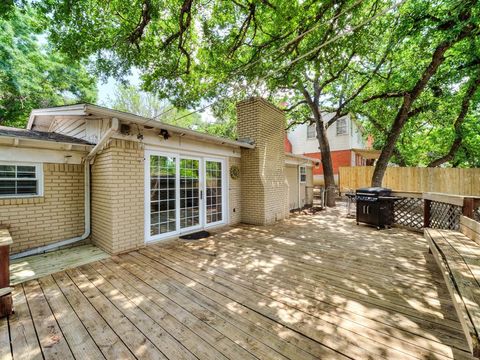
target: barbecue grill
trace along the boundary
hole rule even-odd
[[[379,229],[384,228],[388,228],[394,223],[394,201],[400,199],[391,195],[391,189],[378,187],[371,187],[369,188],[361,188],[356,190],[356,221],[358,226],[360,222],[375,226]]]

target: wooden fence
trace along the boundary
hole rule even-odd
[[[389,167],[384,177],[382,186],[398,191],[423,193],[430,192],[471,196],[480,196],[480,168],[469,169],[451,168],[430,168],[408,167]],[[374,168],[369,166],[362,167],[339,167],[339,183],[340,191],[344,192],[370,186]]]

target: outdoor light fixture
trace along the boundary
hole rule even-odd
[[[167,139],[171,136],[170,135],[167,130],[163,129],[162,130],[161,128],[160,133],[159,135],[163,136],[164,140],[169,140]]]
[[[121,124],[120,129],[120,133],[123,135],[129,135],[130,133],[130,126],[126,124]]]

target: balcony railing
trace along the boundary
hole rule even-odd
[[[479,220],[480,216],[480,197],[464,196],[436,193],[400,192],[393,192],[393,195],[402,198],[395,203],[394,212],[394,224],[414,230],[421,231],[425,227],[444,229],[458,230],[460,225],[460,215]]]

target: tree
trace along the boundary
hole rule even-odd
[[[389,81],[378,82],[383,91],[366,98],[363,102],[368,102],[381,99],[388,114],[395,114],[388,127],[388,132],[373,174],[372,186],[380,186],[387,166],[394,152],[395,147],[403,129],[409,121],[431,107],[431,100],[441,89],[442,81],[449,85],[460,81],[457,61],[469,58],[471,53],[465,49],[473,50],[465,45],[469,40],[475,42],[478,35],[479,29],[477,14],[472,15],[472,10],[478,9],[477,1],[472,0],[459,3],[455,1],[446,1],[440,6],[429,2],[415,1],[410,2],[400,22],[399,37],[404,39],[402,45],[387,67],[388,71],[383,75]],[[470,63],[466,68],[472,68]]]
[[[70,60],[65,56],[56,51],[47,43],[40,39],[44,25],[39,19],[38,13],[27,7],[23,9],[10,9],[7,15],[0,19],[0,124],[21,127],[25,126],[30,111],[35,108],[62,105],[81,101],[94,102],[96,98],[96,79],[89,74],[82,62]]]
[[[127,3],[120,1],[80,0],[73,2],[50,0],[39,5],[50,18],[50,37],[60,48],[74,58],[95,57],[96,68],[101,73],[121,78],[134,66],[142,72],[143,88],[169,100],[177,107],[197,106],[203,101],[229,98],[233,103],[240,94],[266,96],[279,104],[289,97],[289,122],[316,122],[329,205],[335,205],[333,170],[326,129],[347,112],[349,106],[376,74],[392,47],[382,40],[394,25],[395,16],[387,11],[394,3],[388,0],[332,1],[234,0],[230,1],[195,2],[191,0],[138,0]],[[323,114],[328,111],[336,114],[330,122],[324,123]]]
[[[463,139],[463,126],[464,122],[467,117],[471,103],[475,96],[480,85],[480,71],[477,71],[473,78],[469,82],[467,89],[463,97],[459,113],[453,125],[454,129],[454,139],[446,155],[444,155],[432,161],[428,165],[428,167],[436,167],[454,159],[456,154],[459,150],[461,146]]]
[[[226,137],[234,138],[234,132],[229,118],[225,119],[219,116],[215,121],[204,121],[199,113],[190,111],[185,109],[178,109],[165,100],[161,100],[153,94],[139,90],[137,87],[130,85],[121,85],[114,90],[113,96],[109,96],[104,105],[117,110],[131,113],[148,118],[152,118],[158,121],[214,135]],[[219,110],[223,114],[227,112],[225,109]]]

